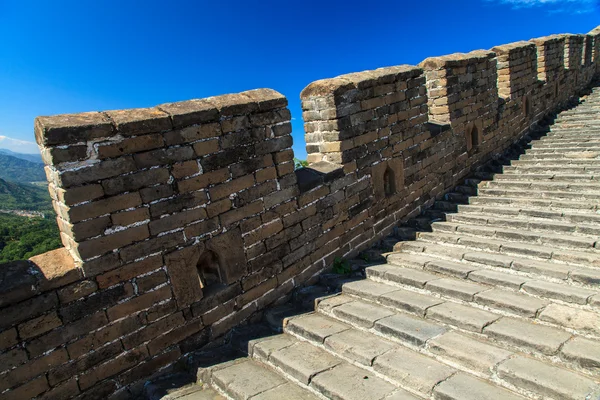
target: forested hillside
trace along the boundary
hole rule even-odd
[[[0,179],[16,182],[24,183],[46,181],[46,177],[44,171],[43,164],[36,162],[29,161],[0,152]]]
[[[17,260],[25,259],[44,252],[58,248],[62,245],[60,239],[59,233],[54,216],[47,218],[30,218],[7,214],[0,213],[0,263]]]
[[[39,211],[47,213],[53,212],[47,187],[37,186],[27,184],[15,183],[0,179],[0,210],[18,210]]]
[[[0,263],[23,259],[60,247],[61,243],[59,233],[47,188],[46,187],[10,182],[0,178],[0,210],[7,210],[38,211],[44,213],[45,218],[39,217],[33,218],[15,215],[6,212],[0,213]]]

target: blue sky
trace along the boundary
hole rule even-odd
[[[198,98],[264,87],[276,89],[288,97],[293,117],[294,151],[299,158],[305,155],[299,93],[311,81],[341,74],[392,65],[417,63],[429,56],[468,51],[555,33],[585,33],[600,24],[597,2],[588,0],[481,0],[463,1],[433,0],[425,1],[377,0],[361,1],[293,0],[239,0],[170,0],[101,0],[97,1],[75,0],[0,0],[0,132],[0,146],[23,152],[37,152],[33,137],[33,119],[39,115],[153,106],[160,103]]]

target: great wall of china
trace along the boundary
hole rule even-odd
[[[0,267],[0,399],[125,399],[141,395],[146,379],[171,371],[186,355],[216,341],[238,325],[259,320],[267,307],[285,303],[293,289],[315,283],[337,258],[351,258],[392,233],[396,226],[422,213],[480,167],[502,154],[546,117],[562,109],[591,84],[600,71],[600,27],[585,35],[554,35],[467,53],[428,58],[417,66],[394,66],[311,82],[301,94],[309,168],[294,170],[290,117],[286,98],[269,88],[138,109],[37,117],[34,131],[42,153],[64,248]],[[434,386],[407,388],[415,398],[433,396]],[[499,385],[525,396],[535,389],[527,387],[520,393],[515,382]],[[345,398],[323,389],[322,397]],[[227,394],[235,398],[250,398],[253,394]],[[379,398],[395,393],[393,387]],[[600,329],[587,334],[600,337]]]

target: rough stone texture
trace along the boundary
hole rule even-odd
[[[458,373],[449,379],[443,382],[435,388],[435,398],[442,400],[492,400],[496,399],[517,400],[525,399],[519,395],[464,374]]]
[[[271,362],[296,379],[305,384],[309,384],[313,376],[321,372],[329,369],[341,363],[341,360],[336,358],[312,345],[304,342],[300,342],[280,350],[275,351],[271,355]]]
[[[486,326],[500,318],[500,316],[486,311],[476,309],[455,303],[447,302],[428,309],[427,314],[428,317],[434,319],[468,330],[477,332],[481,332]]]
[[[454,359],[474,370],[489,374],[494,366],[512,355],[510,351],[479,341],[469,337],[464,334],[453,332],[448,332],[428,342],[428,349],[432,352],[446,358]]]
[[[384,398],[394,391],[395,387],[389,383],[352,365],[346,364],[341,364],[328,371],[319,374],[312,380],[311,385],[316,388],[327,397],[333,399],[358,400],[367,399],[379,400]]]
[[[318,314],[311,314],[290,319],[286,325],[286,330],[322,343],[328,336],[350,329],[349,326]]]
[[[435,385],[451,376],[455,370],[432,359],[403,348],[398,348],[387,353],[379,357],[375,360],[374,366],[375,370],[386,375],[399,382],[406,387],[412,389],[425,395],[429,395]]]
[[[406,314],[398,314],[376,321],[375,329],[386,335],[401,341],[405,341],[414,345],[420,346],[424,345],[426,341],[446,331],[444,327],[438,325]]]
[[[354,360],[362,364],[370,366],[376,357],[395,347],[393,343],[380,338],[365,334],[365,333],[354,329],[350,329],[328,337],[325,341],[325,346],[336,353]]]
[[[556,354],[561,345],[571,337],[571,334],[555,328],[545,326],[508,318],[503,318],[498,321],[485,328],[485,333],[489,336],[500,340],[534,349],[544,354],[551,355]]]
[[[232,395],[237,400],[246,400],[255,395],[276,387],[285,383],[284,379],[275,373],[270,371],[259,364],[250,360],[212,372],[212,379],[218,387],[227,388],[228,393]]]
[[[543,363],[539,361],[523,357],[516,357],[516,358],[508,360],[499,365],[498,370],[498,374],[501,379],[518,386],[524,387],[540,395],[563,400],[592,399],[600,395],[600,386],[592,380],[575,373]]]

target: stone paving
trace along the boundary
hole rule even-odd
[[[523,156],[489,180],[471,179],[434,207],[438,210],[455,210],[431,225],[432,232],[419,232],[415,241],[400,241],[387,256],[387,264],[366,267],[366,279],[343,284],[340,294],[317,299],[315,311],[285,319],[282,334],[249,341],[248,356],[202,370],[202,379],[220,393],[234,399],[385,399],[389,400],[426,399],[460,400],[513,399],[600,400],[600,119],[600,89],[596,88],[578,107],[560,113],[545,136],[533,141]],[[178,397],[187,400],[208,398],[203,391]]]

